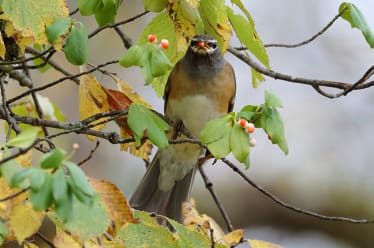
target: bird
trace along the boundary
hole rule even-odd
[[[203,34],[193,36],[185,55],[175,65],[169,74],[164,93],[164,113],[165,117],[178,124],[168,130],[167,135],[169,139],[180,139],[186,136],[178,134],[176,126],[183,127],[194,137],[198,138],[205,124],[209,121],[232,111],[235,99],[236,87],[236,80],[234,70],[231,64],[225,60],[218,46],[217,40],[212,36]],[[198,164],[199,157],[207,152],[198,144],[186,143],[171,144],[165,149],[159,149],[148,166],[144,176],[135,190],[129,202],[133,208],[166,216],[179,222],[183,222],[182,209],[182,204],[190,199],[191,190]]]

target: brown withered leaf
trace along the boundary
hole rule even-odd
[[[131,86],[126,83],[121,79],[117,77],[113,77],[117,84],[119,91],[111,89],[107,89],[103,87],[103,89],[106,93],[110,110],[124,110],[128,109],[131,103],[139,103],[151,109],[151,105],[146,102],[141,96],[134,92]],[[123,143],[119,146],[122,151],[127,151],[131,154],[138,157],[148,161],[153,147],[151,142],[147,140],[140,147],[136,147],[135,142]],[[128,138],[132,138],[133,134],[127,123],[127,117],[125,116],[117,119],[116,122],[120,128],[120,132],[121,138],[127,139]]]
[[[96,192],[101,196],[101,200],[106,208],[110,217],[115,224],[119,228],[124,224],[128,222],[133,223],[137,223],[137,219],[134,218],[132,214],[131,209],[125,197],[118,187],[112,183],[106,181],[93,178],[89,178],[89,181]]]

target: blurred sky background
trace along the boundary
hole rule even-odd
[[[374,164],[373,140],[374,112],[374,88],[352,92],[348,96],[330,100],[318,94],[312,87],[268,78],[258,89],[251,88],[251,76],[249,67],[227,53],[226,58],[234,65],[238,86],[235,111],[247,104],[260,104],[264,102],[263,95],[264,89],[273,89],[285,104],[282,112],[290,153],[286,156],[269,142],[261,130],[256,131],[257,146],[251,150],[251,167],[246,173],[252,179],[285,201],[298,207],[328,215],[374,219]],[[222,164],[211,165],[207,163],[205,168],[230,216],[235,227],[246,229],[246,237],[274,242],[287,248],[308,247],[335,248],[374,247],[374,225],[361,225],[320,220],[296,213],[279,206],[251,187],[229,168]],[[358,30],[353,30],[346,21],[338,20],[327,32],[312,43],[296,49],[268,48],[272,69],[286,74],[308,78],[355,82],[374,63],[374,54]],[[258,1],[244,1],[256,24],[257,30],[264,43],[295,43],[305,40],[319,31],[337,14],[340,1],[308,0],[262,0]],[[108,180],[118,185],[122,190],[129,197],[145,171],[144,162],[120,151],[118,146],[102,141],[99,149],[90,161],[82,166],[89,176]],[[122,44],[112,30],[108,29],[90,40],[90,63],[95,65],[118,58],[126,52]],[[78,120],[78,88],[71,82],[66,82],[57,87],[41,92],[59,105],[70,121]],[[119,76],[130,84],[159,111],[163,111],[163,100],[157,97],[150,86],[145,86],[138,68],[125,69],[118,66],[111,66],[106,70],[117,72]],[[193,193],[199,210],[210,215],[223,224],[222,219],[199,175],[197,175]],[[95,145],[82,136],[70,135],[58,141],[69,150],[73,142],[79,142],[81,149],[72,159],[78,161],[84,158]],[[143,12],[142,1],[123,0],[117,20],[123,20]],[[120,28],[136,41],[147,22],[154,16],[150,14]],[[370,0],[350,1],[356,4],[367,19],[370,26],[374,31],[374,1]],[[34,76],[36,85],[42,85],[61,76],[53,71]],[[97,26],[93,18],[81,18],[76,15],[92,31]],[[98,74],[98,79],[110,87],[116,86],[105,77]],[[73,73],[78,71],[77,67],[67,66]],[[70,10],[76,8],[75,1],[71,1]],[[234,37],[231,44],[240,45]],[[117,129],[114,124],[108,128]]]

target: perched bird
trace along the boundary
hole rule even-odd
[[[184,126],[194,137],[198,138],[206,122],[212,119],[219,117],[232,110],[236,91],[236,83],[233,68],[223,57],[220,51],[215,38],[207,35],[196,35],[191,40],[190,45],[185,55],[175,66],[170,74],[165,90],[164,98],[165,102],[164,108],[165,116],[176,123]],[[130,205],[136,209],[156,213],[167,216],[181,222],[182,203],[189,200],[192,185],[199,157],[205,151],[197,144],[183,143],[181,144],[172,144],[166,149],[159,150],[148,167],[145,175],[137,188],[130,201]],[[174,128],[168,131],[169,139],[185,137],[178,134],[178,130]]]

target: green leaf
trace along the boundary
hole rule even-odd
[[[95,18],[100,27],[110,23],[114,23],[118,8],[121,1],[119,0],[101,0],[101,2],[96,6],[95,11]]]
[[[288,147],[286,139],[284,133],[284,128],[282,119],[279,113],[276,108],[263,106],[262,109],[260,123],[261,121],[261,126],[271,138],[271,140],[273,144],[277,144],[283,152],[287,155],[288,153]]]
[[[49,173],[45,173],[45,178],[44,182],[40,188],[39,190],[34,190],[32,189],[29,191],[30,195],[30,199],[32,203],[35,210],[40,211],[46,210],[51,205],[53,200],[52,191],[52,175]]]
[[[121,243],[126,247],[154,247],[173,248],[178,247],[177,242],[172,233],[168,231],[168,229],[160,225],[149,225],[145,223],[137,223],[139,224],[131,223],[127,223],[121,227],[117,234],[115,241]],[[195,247],[200,247],[199,245]]]
[[[248,161],[249,161],[249,154],[250,150],[249,137],[248,133],[239,125],[235,124],[232,129],[230,137],[230,147],[233,154],[238,161],[244,163]]]
[[[261,73],[257,71],[253,68],[251,67],[252,82],[252,86],[253,88],[257,88],[258,87],[260,83],[265,81],[265,79]]]
[[[149,56],[149,52],[146,46],[132,45],[129,49],[125,54],[119,61],[120,65],[124,67],[137,66],[141,67],[144,66]]]
[[[102,0],[77,0],[77,2],[79,9],[81,15],[86,16],[92,15],[94,14],[97,7],[101,1]]]
[[[88,35],[87,30],[84,24],[80,22],[80,28],[78,29],[77,27],[73,26],[65,44],[64,51],[66,59],[72,64],[77,65],[81,65],[87,63],[88,59]]]
[[[168,0],[143,0],[144,8],[147,11],[155,12],[159,12],[163,10],[168,2]]]
[[[8,229],[6,224],[2,221],[0,221],[0,245],[2,245],[8,234]]]
[[[207,147],[214,157],[218,159],[222,158],[228,155],[231,151],[230,144],[230,140],[231,128],[225,131],[224,134],[220,139],[219,139],[211,143],[207,144]]]
[[[31,172],[29,176],[30,181],[30,185],[31,189],[36,191],[40,190],[44,183],[46,176],[46,174],[50,174],[49,173],[44,171],[40,169],[32,168],[30,168]]]
[[[178,247],[186,247],[190,248],[199,247],[210,247],[212,246],[212,242],[208,235],[204,235],[203,233],[196,231],[198,230],[191,229],[171,219],[167,218],[168,222],[168,224],[172,226],[175,231],[178,235],[176,235],[176,238],[178,242],[179,246],[175,246]],[[221,248],[228,247],[218,242],[213,246],[216,248]]]
[[[19,165],[16,163],[11,166],[13,167],[7,167],[10,165],[4,164],[2,167],[2,173],[4,177],[12,188],[16,187],[21,189],[25,188],[29,186],[29,182],[26,181],[26,179],[32,172],[31,168],[23,168]]]
[[[94,197],[93,204],[89,205],[84,204],[77,200],[73,198],[72,211],[73,217],[68,219],[64,222],[57,214],[53,213],[50,214],[49,217],[53,222],[60,226],[65,230],[69,232],[73,235],[78,237],[83,240],[87,240],[99,236],[105,232],[110,222],[107,212],[97,197]]]
[[[230,138],[231,132],[235,122],[235,116],[231,113],[229,113],[224,116],[210,121],[206,124],[200,134],[201,143],[207,145],[208,149],[212,154],[216,158],[222,158],[228,155],[231,151],[230,144]]]
[[[200,137],[202,144],[208,144],[216,141],[222,138],[228,131],[231,127],[232,126],[233,118],[231,114],[228,114],[224,116],[223,117],[211,120],[205,124],[205,125],[201,133],[200,132]]]
[[[360,30],[371,48],[374,48],[374,35],[370,29],[370,28],[363,14],[362,13],[354,4],[346,2],[343,2],[339,7],[339,13],[341,13],[341,17],[351,24],[351,28],[356,28]]]
[[[45,154],[44,154],[40,161],[40,167],[44,169],[59,168],[66,154],[67,153],[63,150],[59,148],[57,148]]]
[[[28,127],[15,137],[9,140],[9,141],[6,146],[10,146],[22,148],[26,148],[33,144],[33,143],[36,139],[40,130],[40,128],[38,127],[28,126]]]
[[[269,68],[269,59],[265,48],[255,29],[254,24],[249,21],[242,16],[235,14],[231,8],[228,8],[228,16],[231,23],[239,39],[256,57],[262,64]]]
[[[69,180],[72,191],[77,198],[86,204],[90,205],[92,202],[93,197],[95,194],[84,173],[77,165],[69,161],[63,161],[64,166],[68,168],[70,176]]]
[[[70,28],[72,23],[72,19],[68,17],[64,18],[60,18],[56,19],[53,23],[46,28],[46,32],[47,36],[49,42],[52,43],[57,40],[58,37],[65,34],[69,31]]]
[[[169,126],[166,122],[150,110],[141,104],[136,104],[134,103],[130,105],[128,113],[128,117],[127,121],[129,126],[134,133],[134,137],[136,140],[136,144],[138,147],[141,143],[141,139],[144,135],[145,130],[146,131],[147,137],[157,146],[162,149],[166,148],[168,145],[168,140],[164,131],[168,130]]]
[[[232,31],[231,27],[228,23],[227,7],[224,0],[205,0],[203,1],[199,1],[199,7],[198,9],[203,21],[204,29],[205,33],[212,35],[217,39],[218,45],[222,52],[226,50],[229,40],[232,35]]]
[[[265,90],[265,106],[270,107],[283,107],[283,106],[279,97],[271,90]]]
[[[160,48],[154,44],[151,44],[150,48],[151,52],[150,62],[151,72],[153,77],[158,77],[163,75],[167,73],[172,67],[172,66],[168,58]]]
[[[63,168],[59,168],[54,174],[52,185],[54,203],[56,212],[61,220],[65,222],[71,219],[73,215],[72,214],[72,203],[73,199],[72,194],[69,189],[65,174]]]

